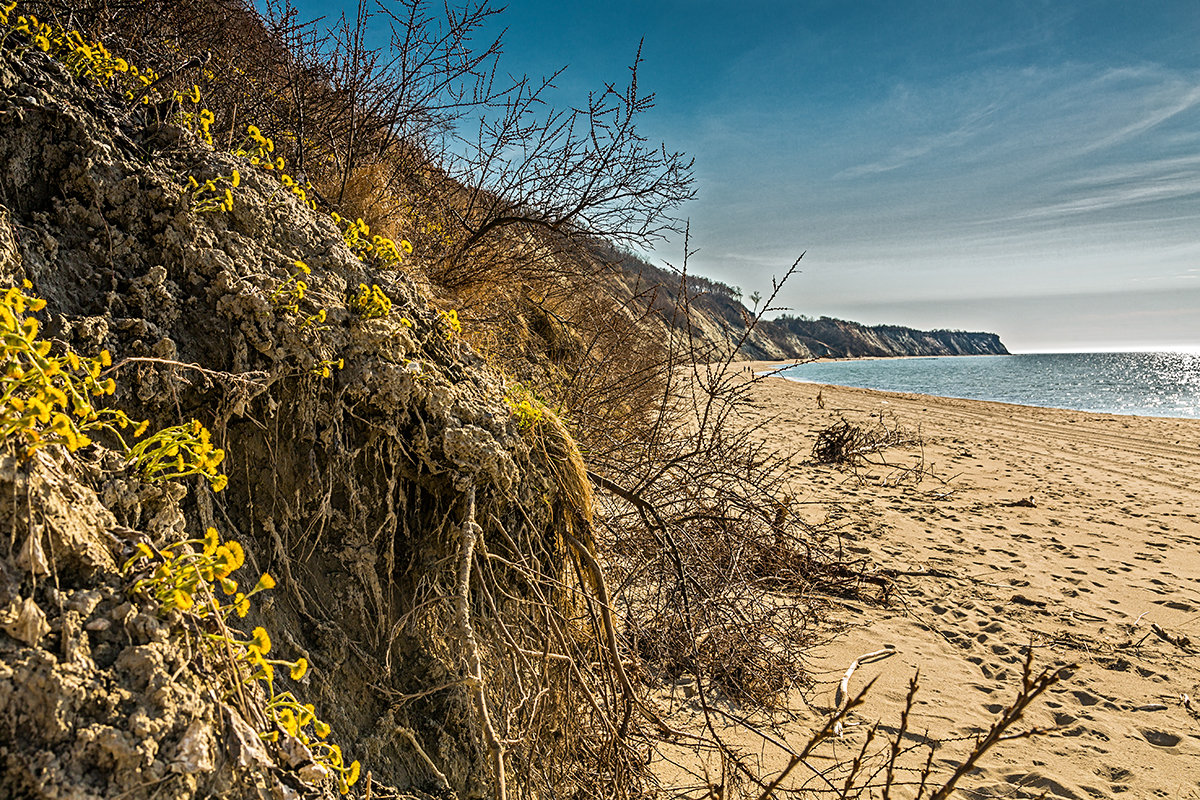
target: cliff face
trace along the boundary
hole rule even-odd
[[[618,266],[616,283],[629,295],[640,289],[662,313],[657,320],[646,320],[646,324],[659,326],[661,335],[680,334],[685,330],[702,346],[717,352],[727,352],[730,347],[740,342],[739,357],[768,360],[821,358],[977,355],[1007,355],[1008,351],[995,333],[939,330],[925,331],[894,325],[869,326],[854,322],[825,317],[817,319],[783,316],[773,320],[761,320],[749,330],[753,317],[731,287],[690,275],[685,282],[677,275],[647,265],[632,257],[609,253],[608,260]],[[689,314],[685,315],[669,313],[678,307],[684,293]]]
[[[1009,354],[997,335],[992,333],[939,330],[923,331],[892,325],[871,326],[825,317],[815,320],[809,320],[785,317],[762,323],[764,338],[778,345],[786,354],[780,357],[795,357],[795,353],[787,352],[791,347],[817,357],[854,357],[988,355]]]

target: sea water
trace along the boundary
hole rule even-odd
[[[785,377],[800,381],[1068,409],[1147,416],[1200,418],[1200,354],[1131,352],[1127,353],[1031,354],[889,359],[865,359],[803,364],[780,373]]]

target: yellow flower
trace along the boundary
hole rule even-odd
[[[254,649],[250,649],[251,661],[259,668],[259,672],[255,673],[252,677],[256,679],[261,679],[269,682],[273,682],[274,676],[274,667],[262,657],[261,653]]]
[[[226,544],[218,547],[214,555],[213,567],[216,576],[222,578],[226,577],[234,571],[238,566],[235,562],[235,557]]]
[[[38,420],[44,424],[50,424],[50,408],[39,398],[34,397],[29,401],[29,409]]]
[[[314,720],[313,727],[317,736],[323,739],[327,737],[331,731],[330,727],[326,722],[319,720]]]
[[[290,677],[294,680],[298,681],[302,679],[306,673],[308,668],[308,663],[306,659],[301,657],[290,667]]]
[[[249,610],[250,604],[246,595],[239,593],[235,596],[233,607],[239,617],[240,618],[244,618]]]
[[[276,585],[276,583],[272,576],[267,573],[263,573],[252,592],[252,593],[264,590],[273,589]]]
[[[252,638],[248,647],[252,650],[262,655],[269,653],[271,648],[271,641],[268,633],[263,627],[259,626],[254,629],[252,633]]]
[[[290,735],[294,737],[299,733],[299,727],[294,712],[288,708],[284,708],[277,713],[276,720],[285,731]]]
[[[225,543],[225,546],[234,559],[234,569],[239,568],[244,564],[245,556],[242,546],[236,540],[230,540]]]
[[[214,527],[209,527],[206,531],[203,540],[203,555],[208,556],[215,554],[220,543],[219,539],[219,535],[217,531]]]

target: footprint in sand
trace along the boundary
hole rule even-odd
[[[1140,729],[1140,733],[1145,740],[1156,747],[1169,748],[1173,748],[1183,739],[1179,736],[1169,732],[1156,729]]]
[[[1039,795],[1020,795],[1023,796],[1049,796],[1057,798],[1080,798],[1081,796],[1056,780],[1036,772],[1014,772],[1003,776],[1006,782],[1022,789],[1041,790]],[[1093,790],[1088,790],[1090,794],[1097,792],[1092,796],[1104,796],[1104,794]]]
[[[1194,611],[1196,607],[1188,603],[1176,601],[1154,600],[1154,604],[1162,605],[1173,610],[1188,612]]]

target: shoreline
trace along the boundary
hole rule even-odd
[[[754,360],[732,362],[731,366],[749,370],[759,379],[778,378],[793,384],[810,385],[838,389],[867,391],[911,399],[927,398],[989,404],[999,406],[1028,409],[1040,409],[1123,418],[1174,420],[1200,420],[1198,417],[1166,416],[1077,409],[1063,406],[1035,405],[1005,401],[887,390],[811,381],[800,381],[777,374],[790,367],[813,363],[829,363],[877,360],[902,360],[932,358],[959,358],[964,356],[897,356],[893,357],[825,358],[809,360],[758,361]]]

